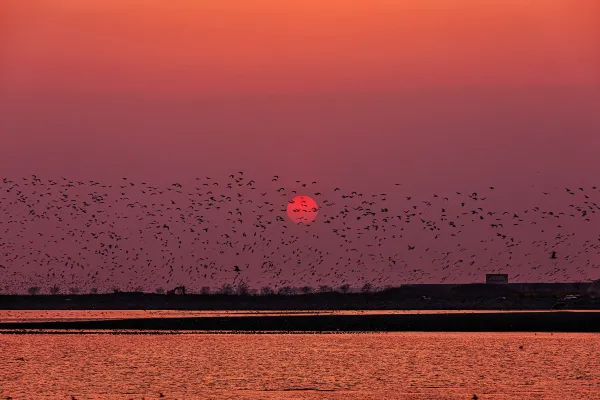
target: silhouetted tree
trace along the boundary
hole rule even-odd
[[[341,292],[345,294],[349,292],[350,288],[350,285],[348,284],[345,284],[341,285],[339,289],[340,289]]]
[[[334,289],[330,286],[326,285],[322,285],[320,286],[319,287],[319,292],[322,293],[332,292],[333,290]]]
[[[283,295],[285,296],[294,294],[293,288],[289,286],[284,286],[280,288],[279,287],[278,293],[279,295]]]
[[[161,287],[155,289],[155,293],[158,294],[162,295],[165,294],[165,290]]]
[[[221,294],[228,295],[232,295],[234,291],[233,288],[234,287],[230,284],[224,284],[221,286],[220,293]]]
[[[304,286],[301,288],[301,292],[306,295],[307,294],[309,294],[313,292],[313,288],[310,286]]]
[[[31,295],[37,295],[40,291],[40,287],[35,286],[33,287],[28,288],[28,293]]]
[[[139,293],[143,293],[144,291],[144,289],[140,286],[139,286],[135,288],[134,291],[135,292]]]
[[[173,289],[167,291],[167,295],[178,295],[176,294],[182,295],[186,295],[186,287],[184,286],[178,286]]]
[[[373,290],[373,286],[372,284],[367,282],[367,283],[364,284],[361,289],[361,292],[365,293],[369,293]]]
[[[69,287],[69,293],[73,295],[77,295],[80,291],[79,288],[75,287],[71,287],[70,289]]]
[[[60,293],[60,288],[56,285],[55,285],[49,289],[50,294],[52,295],[56,295]]]
[[[260,294],[264,296],[274,295],[274,290],[271,288],[267,286],[260,288]]]
[[[236,289],[236,293],[241,296],[247,296],[249,293],[249,287],[245,281],[240,281],[242,282],[239,282]]]
[[[113,287],[112,289],[114,294],[116,294],[121,292],[119,288],[117,287]]]
[[[90,291],[90,293],[95,295],[96,294],[98,293],[98,289],[96,288],[92,288]]]
[[[211,288],[207,286],[203,286],[200,291],[201,294],[204,295],[209,295],[211,291]]]

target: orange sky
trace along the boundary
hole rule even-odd
[[[248,93],[388,91],[408,86],[539,84],[597,84],[600,67],[600,14],[597,0],[359,0],[288,0],[168,0],[9,0],[4,12],[9,22],[0,32],[2,48],[1,78],[13,88],[70,87],[82,91],[163,91],[214,95]]]
[[[193,176],[199,172],[226,174],[237,167],[259,174],[289,174],[296,179],[315,179],[370,185],[377,181],[400,180],[427,185],[455,185],[459,182],[526,181],[548,170],[548,180],[592,177],[600,168],[597,162],[600,86],[600,0],[43,0],[0,0],[0,172],[18,175],[36,171],[102,178],[126,173],[143,177]],[[510,159],[501,171],[497,166]]]

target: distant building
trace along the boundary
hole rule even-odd
[[[508,274],[486,274],[486,284],[508,284]]]

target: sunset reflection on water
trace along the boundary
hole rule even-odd
[[[84,321],[147,318],[226,317],[261,316],[285,316],[340,315],[395,315],[418,314],[457,314],[531,312],[537,313],[544,312],[558,312],[554,310],[220,310],[216,311],[208,310],[197,311],[193,310],[0,310],[0,322],[42,322],[65,321]],[[568,310],[568,312],[600,312],[596,310]]]
[[[471,399],[474,393],[481,399],[594,399],[600,391],[600,360],[594,355],[600,352],[600,334],[508,333],[416,333],[323,334],[244,334],[116,335],[112,334],[0,335],[0,395],[21,399],[68,398],[72,395],[79,399],[146,399],[159,398],[160,393],[171,399],[424,399]]]

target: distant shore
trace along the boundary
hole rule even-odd
[[[262,332],[266,331],[281,332],[291,331],[300,332],[329,332],[333,331],[352,332],[396,331],[465,332],[593,332],[600,333],[600,313],[592,311],[571,312],[567,311],[553,312],[520,312],[440,313],[376,315],[304,315],[217,317],[149,318],[84,321],[33,322],[20,322],[0,323],[0,330],[129,330],[152,331],[231,331]]]
[[[0,295],[0,310],[251,310],[445,310],[600,310],[600,299],[595,299],[583,294],[564,299],[565,291],[528,293],[516,291],[510,288],[497,285],[484,285],[472,284],[459,286],[429,285],[406,287],[371,293],[344,293],[334,292],[286,295],[266,295],[262,296],[214,294],[206,295],[195,294],[177,295],[120,292],[108,294],[46,295]]]

